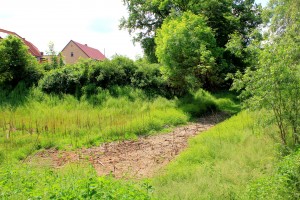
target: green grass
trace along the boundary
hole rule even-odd
[[[300,181],[300,152],[299,150],[291,154],[282,158],[279,163],[276,164],[274,172],[264,177],[253,182],[250,186],[245,196],[250,199],[267,200],[280,199],[284,200],[293,199],[300,199],[300,187],[299,189]]]
[[[88,98],[84,96],[79,99],[70,95],[63,95],[57,96],[44,94],[37,88],[25,91],[21,88],[11,93],[0,93],[0,199],[7,199],[139,199],[149,199],[153,187],[143,180],[139,182],[116,180],[111,177],[97,177],[95,171],[89,164],[77,163],[58,169],[51,168],[47,165],[39,165],[39,163],[30,163],[21,161],[39,149],[55,148],[60,149],[71,149],[94,146],[104,142],[115,140],[134,139],[142,135],[156,134],[167,128],[187,123],[194,116],[202,115],[211,110],[221,110],[227,107],[229,111],[232,105],[236,105],[229,97],[221,100],[206,92],[201,90],[193,94],[191,99],[187,99],[188,106],[197,108],[197,111],[184,109],[183,99],[168,100],[162,97],[148,98],[141,90],[125,89],[120,88],[112,95],[108,90],[100,91]]]
[[[22,160],[37,150],[53,148],[62,149],[71,149],[94,146],[104,142],[119,140],[135,139],[139,136],[153,134],[163,130],[165,128],[185,124],[189,121],[190,117],[200,116],[214,110],[221,110],[233,114],[232,107],[237,106],[230,98],[216,98],[209,93],[201,90],[185,98],[181,99],[168,100],[162,97],[148,98],[143,91],[130,88],[118,88],[112,96],[108,90],[102,90],[88,98],[84,96],[78,99],[71,95],[48,95],[42,92],[37,88],[26,90],[20,86],[10,94],[0,94],[0,142],[0,163],[10,159]]]
[[[24,104],[13,107],[6,104],[0,108],[0,150],[8,159],[13,158],[22,159],[37,149],[45,148],[72,149],[82,147],[87,147],[114,140],[134,139],[138,136],[147,134],[161,130],[165,127],[174,126],[186,123],[189,118],[184,112],[177,108],[174,100],[170,100],[160,97],[153,99],[148,99],[142,96],[135,99],[130,99],[127,97],[114,97],[107,95],[106,100],[98,105],[91,104],[85,99],[78,100],[74,97],[69,95],[60,96],[55,96],[47,95],[35,89],[27,96],[27,100]]]
[[[206,132],[199,135],[191,140],[189,144],[189,148],[184,152],[153,180],[153,185],[155,189],[154,197],[161,199],[242,199],[250,183],[272,172],[277,156],[277,151],[275,142],[271,137],[258,133],[263,133],[264,129],[257,123],[259,119],[256,113],[251,113],[244,111]],[[269,131],[274,130],[272,126],[268,126]]]
[[[82,163],[75,164],[70,164],[61,169],[57,169],[34,166],[29,164],[20,164],[13,167],[4,165],[0,166],[0,199],[16,199],[20,200],[35,199],[33,200],[42,199],[76,199],[80,200],[91,199],[122,199],[126,200],[131,199],[150,199],[148,192],[149,190],[147,183],[137,183],[130,181],[120,181],[115,180],[111,177],[98,177],[95,172],[95,171],[90,165]]]

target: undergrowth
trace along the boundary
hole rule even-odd
[[[149,194],[150,191],[148,187],[147,182],[143,183],[136,183],[129,181],[120,181],[115,180],[111,177],[98,177],[94,169],[90,165],[84,164],[70,164],[61,169],[57,169],[34,166],[27,164],[21,164],[12,168],[11,166],[0,166],[0,199],[18,199],[22,200],[29,199],[35,200],[42,199],[76,199],[80,200],[89,199],[125,199],[123,200],[132,199],[150,199]]]
[[[278,199],[287,200],[300,199],[300,151],[298,150],[290,155],[286,156],[275,166],[275,170],[270,174],[253,182],[249,187],[247,192],[245,198],[261,200],[269,200]]]

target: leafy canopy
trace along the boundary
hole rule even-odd
[[[218,54],[216,46],[216,41],[212,29],[208,27],[205,18],[201,15],[196,15],[190,12],[186,12],[180,17],[166,19],[161,28],[157,32],[157,36],[155,40],[157,45],[156,54],[159,60],[166,68],[166,69],[173,80],[172,83],[177,87],[182,87],[182,89],[188,88],[192,88],[200,84],[212,84],[214,78],[209,77],[209,81],[206,80],[211,74],[215,67],[215,58]]]
[[[130,15],[126,18],[122,18],[120,25],[120,28],[128,30],[130,34],[134,34],[134,41],[140,42],[148,59],[153,62],[157,61],[154,53],[156,48],[154,40],[156,34],[156,30],[160,28],[167,17],[172,16],[179,16],[183,13],[189,11],[197,15],[200,14],[204,15],[207,19],[207,24],[215,33],[216,41],[218,46],[224,48],[229,39],[229,35],[237,31],[242,36],[245,46],[249,38],[248,34],[261,23],[261,16],[260,18],[261,7],[255,4],[253,0],[173,0],[122,0]],[[231,57],[227,57],[228,61]]]

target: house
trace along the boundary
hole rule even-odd
[[[64,47],[64,48],[61,52],[62,55],[66,64],[73,64],[77,62],[79,58],[88,58],[101,61],[106,59],[105,55],[104,55],[98,50],[94,48],[90,47],[86,44],[84,45],[79,43],[72,40]]]
[[[42,61],[41,60],[43,56],[43,52],[40,52],[38,48],[30,42],[26,40],[27,39],[21,37],[21,36],[14,32],[9,31],[2,29],[0,29],[0,39],[1,39],[7,36],[8,35],[13,35],[21,39],[28,48],[29,53],[36,57],[38,61]]]

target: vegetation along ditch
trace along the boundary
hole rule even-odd
[[[37,62],[20,38],[10,35],[0,39],[0,199],[299,199],[300,167],[299,145],[300,115],[300,58],[299,13],[300,4],[299,0],[270,0],[265,8],[253,0],[187,1],[149,1],[123,0],[129,15],[121,19],[120,28],[130,32],[135,42],[141,43],[144,55],[134,60],[118,55],[100,62],[92,59],[82,59],[71,65],[65,65],[62,57],[53,54],[48,62]]]

